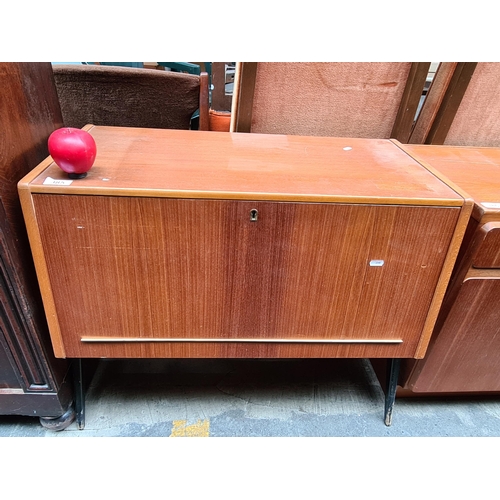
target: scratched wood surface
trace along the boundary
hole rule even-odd
[[[493,220],[499,220],[500,216],[500,148],[444,146],[413,145],[405,145],[404,149],[417,159],[423,160],[442,173],[455,184],[465,191],[473,198],[476,205],[475,217],[483,223]]]
[[[414,356],[460,211],[460,208],[234,201],[34,194],[33,200],[65,353],[70,357],[108,356],[113,357],[218,357],[309,357],[340,356],[347,357]],[[135,344],[127,343],[118,345],[82,343],[81,337],[221,339],[352,339],[356,340],[403,339],[401,345],[295,345]],[[250,221],[250,210],[258,209],[258,221]],[[384,260],[382,267],[370,267],[370,260]]]
[[[36,171],[23,181],[32,192],[49,192],[63,194],[99,194],[193,198],[211,198],[288,201],[326,201],[360,203],[379,203],[462,206],[463,198],[390,141],[373,139],[354,139],[212,132],[101,127],[89,127],[97,145],[97,155],[94,166],[85,179],[73,181],[70,186],[44,185],[48,177],[58,180],[68,179],[55,163]]]

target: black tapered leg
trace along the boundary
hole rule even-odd
[[[79,430],[83,430],[85,426],[85,397],[84,393],[83,378],[82,361],[79,357],[78,359],[74,359],[72,363],[73,367],[73,376],[74,384],[75,402],[76,422]]]
[[[392,415],[395,399],[398,379],[401,362],[401,359],[397,358],[389,359],[387,365],[387,385],[385,402],[385,406],[384,421],[386,426],[390,426],[392,422]]]

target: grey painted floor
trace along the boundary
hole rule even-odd
[[[500,437],[500,398],[396,399],[392,427],[386,427],[383,422],[384,394],[368,360],[103,360],[98,363],[86,395],[86,427],[78,431],[75,422],[62,432],[47,431],[35,418],[0,416],[0,437],[157,437],[180,436],[241,437],[345,437],[387,436],[402,437],[419,436]]]

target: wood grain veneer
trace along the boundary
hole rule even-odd
[[[65,333],[66,354],[72,356],[74,343],[80,348],[80,336],[109,336],[113,330],[121,337],[331,339],[404,339],[403,352],[412,356],[423,325],[459,213],[459,209],[323,204],[309,204],[142,198],[34,195],[34,203],[60,327]],[[258,222],[250,222],[249,211],[255,208],[260,212]],[[369,261],[383,258],[384,267],[369,267]]]
[[[496,148],[437,146],[407,146],[403,148],[424,165],[430,164],[460,190],[467,191],[473,200],[474,208],[460,250],[450,283],[443,302],[425,358],[414,362],[404,362],[401,383],[405,391],[412,391],[411,395],[481,393],[493,393],[499,390],[498,378],[500,363],[498,336],[498,312],[500,308],[499,284],[500,280],[500,234],[500,150]]]
[[[484,238],[479,249],[473,259],[472,265],[476,268],[500,268],[500,222],[494,223],[493,221],[482,226],[480,230]]]
[[[425,365],[425,369],[411,386],[415,392],[449,392],[500,391],[500,379],[498,375],[498,354],[500,347],[500,278],[495,279],[470,279],[465,281],[448,315],[448,319],[439,333],[439,340],[429,352]]]
[[[98,158],[88,177],[65,186],[43,184],[47,178],[64,179],[49,159],[19,184],[56,355],[76,357],[423,357],[470,211],[463,196],[391,141],[225,133],[88,127],[97,142]],[[258,221],[250,221],[250,212],[257,209]],[[371,261],[384,261],[382,266],[370,265]]]

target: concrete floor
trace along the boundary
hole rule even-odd
[[[500,398],[478,398],[408,399],[398,398],[395,404],[392,427],[386,427],[383,422],[384,394],[369,362],[365,360],[328,360],[102,360],[98,362],[86,395],[86,425],[84,430],[78,430],[75,422],[62,432],[56,432],[43,428],[37,419],[29,417],[0,416],[0,437],[166,437],[170,436],[217,437],[316,437],[417,436],[500,437]]]

